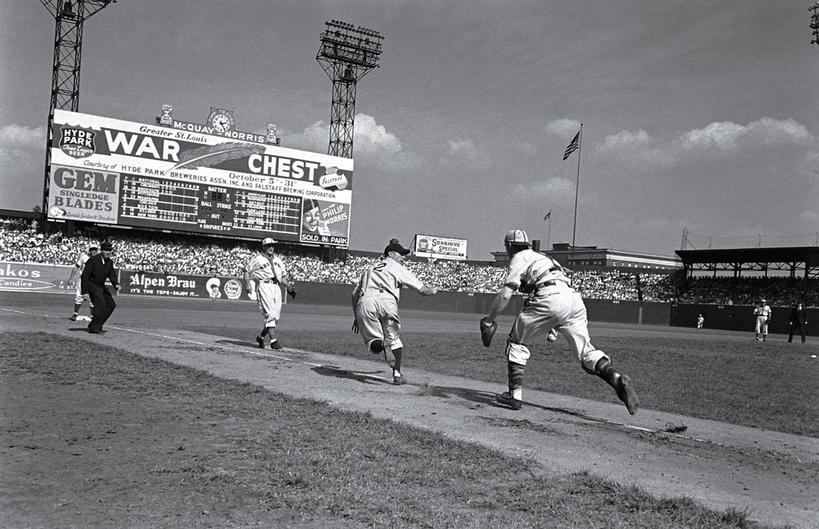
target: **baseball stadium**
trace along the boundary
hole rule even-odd
[[[367,208],[355,208],[366,184],[353,150],[356,85],[380,64],[383,34],[335,19],[326,22],[315,58],[331,82],[328,152],[296,148],[269,122],[264,132],[247,132],[233,110],[212,106],[202,122],[183,120],[172,104],[158,100],[156,115],[137,121],[79,110],[80,46],[84,21],[116,0],[41,0],[57,25],[41,204],[32,210],[0,208],[0,470],[0,526],[10,528],[479,528],[675,528],[819,529],[819,325],[819,243],[717,244],[684,228],[680,247],[669,256],[629,249],[540,240],[520,226],[496,226],[491,260],[470,258],[471,239],[444,225],[436,232],[396,223],[390,236],[354,250],[356,216],[367,217]],[[522,339],[527,314],[568,293],[582,299],[579,319],[554,320],[531,340]],[[391,301],[391,312],[369,327],[362,305],[369,289]],[[583,361],[591,349],[618,371],[613,379]],[[578,131],[563,157],[576,162],[579,188],[582,133]],[[525,254],[532,263],[518,283],[510,279]],[[486,337],[484,321],[495,314],[495,325]],[[587,343],[578,350],[574,325]],[[394,269],[386,284],[376,278]]]

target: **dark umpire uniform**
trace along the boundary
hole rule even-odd
[[[119,291],[119,284],[111,256],[113,249],[111,242],[104,242],[101,246],[101,253],[89,258],[83,270],[81,277],[81,293],[89,296],[94,308],[92,319],[88,326],[88,333],[103,333],[103,326],[117,306],[110,292],[105,286],[106,278]]]
[[[807,325],[806,313],[803,308],[803,304],[800,303],[792,309],[789,320],[789,332],[788,343],[792,343],[793,337],[797,330],[801,336],[802,343],[806,343],[806,337],[805,328]]]

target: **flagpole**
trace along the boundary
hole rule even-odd
[[[546,251],[550,251],[551,249],[550,241],[551,221],[551,214],[549,216],[547,230],[547,240]],[[551,213],[551,209],[550,212]]]
[[[579,186],[580,164],[582,149],[582,129],[583,125],[581,122],[580,127],[578,146],[578,155],[576,185],[576,192],[574,210],[574,217],[573,228],[572,245],[570,263],[570,267],[574,269],[574,253],[576,237],[577,210],[578,204]]]

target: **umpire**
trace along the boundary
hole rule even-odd
[[[116,290],[120,289],[116,271],[111,256],[113,249],[112,243],[106,241],[101,244],[101,253],[89,258],[85,265],[81,277],[81,292],[84,299],[89,299],[94,307],[91,321],[88,326],[88,332],[96,334],[104,332],[103,326],[115,309],[116,304],[111,293],[105,286],[105,281],[109,280]]]

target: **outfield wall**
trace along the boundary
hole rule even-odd
[[[702,313],[705,319],[704,328],[754,332],[753,306],[737,305],[682,304],[591,299],[584,299],[590,321],[684,327],[695,328],[698,314]],[[240,278],[225,277],[213,278],[183,274],[165,274],[122,270],[120,274],[121,294],[200,298],[208,298],[214,285],[223,300],[248,300]],[[72,266],[0,262],[0,291],[75,292],[66,283],[71,271]],[[442,292],[434,296],[423,296],[409,289],[403,289],[401,295],[401,309],[410,310],[487,314],[495,294]],[[298,282],[298,294],[295,301],[284,295],[285,303],[350,306],[353,285],[303,282]],[[774,334],[788,334],[789,307],[773,307],[773,316],[768,331]],[[815,322],[807,327],[806,334],[819,337],[819,308],[806,309],[808,323]],[[522,308],[524,296],[514,296],[503,314],[514,314]]]

